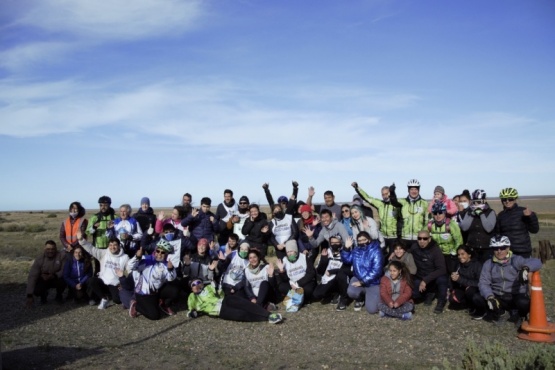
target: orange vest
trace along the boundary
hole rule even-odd
[[[73,245],[78,242],[77,237],[76,235],[78,230],[80,230],[82,224],[84,219],[82,218],[76,218],[74,222],[72,224],[70,216],[64,221],[65,237],[65,238],[68,244]]]

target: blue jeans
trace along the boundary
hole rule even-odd
[[[351,280],[347,290],[347,294],[351,299],[358,300],[364,295],[365,301],[365,305],[366,309],[370,314],[374,314],[378,312],[378,304],[380,301],[380,289],[379,285],[377,285],[366,287],[361,286],[359,287],[353,286],[352,284],[359,281],[355,276]]]

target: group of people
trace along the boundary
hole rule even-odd
[[[53,240],[47,241],[43,253],[34,262],[28,279],[27,304],[31,306],[36,295],[45,304],[49,289],[56,289],[56,301],[62,302],[64,289],[69,288],[67,297],[106,309],[112,302],[128,309],[131,317],[143,316],[156,321],[162,314],[174,315],[175,304],[183,294],[187,295],[188,317],[205,314],[230,320],[281,322],[283,317],[276,312],[278,304],[295,302],[290,312],[315,301],[334,304],[337,311],[344,311],[352,302],[355,312],[365,308],[368,313],[409,320],[415,312],[415,304],[431,305],[436,300],[435,313],[441,314],[448,303],[452,309],[466,309],[474,319],[498,322],[505,318],[518,324],[529,312],[528,274],[541,269],[541,261],[531,257],[532,248],[529,233],[538,233],[539,227],[536,213],[517,205],[518,192],[513,188],[502,189],[499,195],[504,209],[498,214],[488,205],[485,190],[464,191],[450,199],[442,186],[435,187],[432,201],[421,198],[419,180],[413,179],[407,183],[407,197],[398,199],[395,185],[381,187],[381,198],[373,198],[355,182],[351,184],[356,193],[349,204],[337,205],[332,191],[325,191],[323,204],[313,204],[314,188],[310,186],[306,202],[298,199],[298,183],[294,181],[292,194],[274,199],[267,183],[262,185],[270,208],[270,218],[245,195],[236,201],[231,190],[225,189],[223,200],[212,213],[210,198],[203,197],[198,208],[192,206],[192,196],[187,192],[168,218],[163,211],[155,214],[147,197],[141,198],[139,210],[133,214],[130,204],[120,205],[117,216],[108,196],[99,197],[99,211],[86,220],[84,207],[78,202],[70,203],[68,216],[60,227],[61,251]],[[276,261],[269,263],[266,258],[269,249],[275,252]]]

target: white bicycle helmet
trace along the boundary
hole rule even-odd
[[[408,181],[407,186],[408,188],[415,187],[420,188],[420,184],[418,180],[416,179],[412,179]]]
[[[489,247],[492,248],[497,248],[502,247],[500,248],[506,247],[510,247],[511,244],[509,239],[507,236],[497,235],[491,238]]]

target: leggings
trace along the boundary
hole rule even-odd
[[[101,278],[93,277],[89,279],[91,288],[94,294],[100,298],[108,299],[108,295],[111,295],[112,299],[115,304],[122,304],[119,295],[119,289],[117,286],[109,285],[105,284]]]
[[[179,294],[179,288],[177,285],[165,283],[158,293],[147,295],[135,294],[137,305],[136,307],[137,311],[150,320],[160,320],[161,314],[159,307],[162,302],[168,307],[174,300],[176,300]]]
[[[223,299],[219,317],[225,320],[248,322],[257,322],[268,321],[270,313],[260,306],[255,303],[253,303],[247,299],[238,296],[228,295]]]
[[[277,303],[276,294],[274,289],[268,281],[263,281],[260,285],[256,302],[257,305],[264,307],[270,302],[275,303]]]
[[[391,308],[385,304],[381,302],[378,305],[378,309],[384,313],[388,316],[394,317],[401,318],[403,314],[410,312],[414,309],[414,304],[410,302],[405,302],[404,304],[397,308]]]

